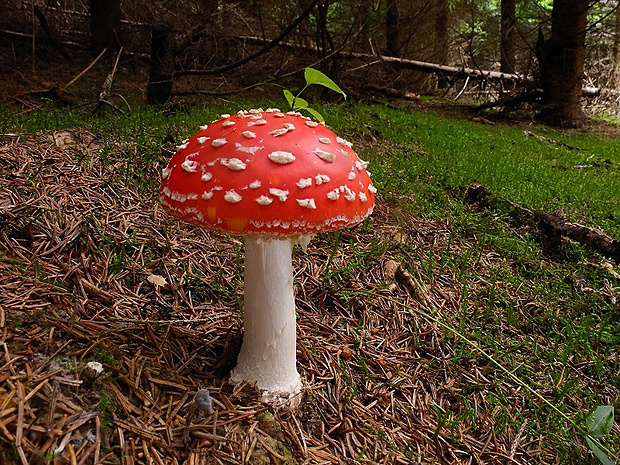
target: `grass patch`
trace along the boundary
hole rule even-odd
[[[332,127],[357,141],[362,153],[371,160],[375,180],[383,189],[384,194],[406,195],[415,200],[422,213],[429,212],[439,215],[445,205],[441,199],[442,191],[459,192],[465,187],[474,183],[480,183],[510,200],[526,206],[561,213],[618,235],[620,231],[620,148],[614,139],[584,132],[561,133],[539,127],[522,129],[490,125],[464,119],[446,119],[431,113],[414,112],[374,105],[356,105],[349,107],[330,107],[320,111],[331,116],[329,122]]]

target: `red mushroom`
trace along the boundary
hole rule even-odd
[[[163,171],[160,199],[164,209],[177,218],[200,227],[242,235],[245,239],[244,339],[236,367],[230,375],[233,382],[254,380],[266,400],[274,400],[279,397],[289,398],[300,392],[301,382],[296,367],[295,311],[291,254],[293,243],[300,243],[304,248],[315,233],[352,226],[364,220],[373,210],[375,189],[366,170],[367,163],[359,159],[347,141],[338,137],[323,125],[294,112],[284,113],[276,109],[241,111],[234,115],[226,115],[204,127],[181,146]]]

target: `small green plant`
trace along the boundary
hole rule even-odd
[[[105,344],[100,343],[93,348],[89,357],[87,357],[85,361],[96,361],[105,364],[109,366],[116,366],[118,362],[115,359],[113,355]]]
[[[62,454],[62,452],[57,450],[51,450],[47,452],[46,451],[45,456],[46,460],[51,463],[51,462],[55,462]]]
[[[346,94],[336,83],[323,73],[315,69],[307,67],[304,72],[306,83],[304,87],[295,96],[290,90],[286,89],[283,90],[284,95],[290,105],[292,110],[302,110],[307,112],[319,122],[324,122],[324,119],[319,112],[309,107],[308,102],[299,96],[310,86],[313,85],[320,85],[341,94],[346,100]]]
[[[115,399],[105,393],[102,392],[100,396],[99,402],[97,408],[101,415],[102,424],[105,428],[111,426],[114,420],[114,415],[116,411],[117,407],[117,403]]]
[[[586,441],[590,449],[603,465],[615,465],[616,462],[609,456],[598,441],[593,441],[593,438],[599,439],[607,436],[610,432],[614,422],[614,407],[610,405],[605,405],[597,407],[586,416],[586,426],[588,434],[586,437]]]

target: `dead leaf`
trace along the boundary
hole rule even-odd
[[[386,392],[382,392],[378,401],[378,404],[383,407],[385,407],[389,406],[391,402],[389,394]]]
[[[340,352],[340,356],[343,360],[347,361],[350,360],[353,354],[353,353],[350,348],[346,347],[344,347]]]
[[[158,275],[153,274],[149,275],[147,279],[148,281],[156,286],[163,287],[168,286],[167,280],[163,277],[159,275]]]

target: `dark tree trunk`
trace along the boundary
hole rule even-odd
[[[90,0],[90,22],[91,44],[91,50],[94,55],[98,55],[103,49],[116,50],[120,48],[120,42],[118,36],[120,30],[121,18],[121,4],[120,0]]]
[[[435,62],[442,65],[448,64],[448,58],[449,38],[448,34],[449,14],[449,0],[437,0],[434,21],[434,49],[433,53]],[[437,83],[437,87],[441,89],[448,87],[448,80],[444,77],[439,77]]]
[[[502,72],[511,74],[515,73],[515,50],[516,4],[516,0],[501,0],[501,25],[500,58],[500,71]]]
[[[449,13],[449,0],[437,0],[436,2],[434,20],[434,53],[435,57],[434,61],[439,64],[447,64],[448,58],[449,37],[448,35]]]
[[[166,22],[155,24],[152,29],[151,48],[149,78],[147,89],[147,100],[149,104],[154,105],[164,104],[171,100],[174,68],[174,41],[171,33],[172,29],[171,25]]]
[[[542,119],[550,124],[566,126],[576,126],[581,124],[585,118],[582,107],[581,94],[585,53],[585,41],[587,17],[590,0],[554,0],[552,14],[552,29],[550,39],[545,39],[540,33],[537,48],[544,107],[540,115]]]
[[[386,28],[386,51],[388,56],[399,56],[400,50],[400,45],[401,15],[397,0],[387,0],[387,5],[385,22]]]
[[[336,48],[329,27],[330,23],[329,18],[329,11],[332,0],[320,0],[317,5],[316,12],[316,41],[317,47],[321,54],[324,61],[321,66],[322,71],[335,79],[341,67],[337,60],[331,59],[327,60],[327,56],[331,54]],[[325,88],[323,95],[330,95]]]
[[[325,56],[332,52],[335,48],[328,26],[329,22],[328,14],[331,0],[321,0],[318,4],[316,16],[317,19],[316,24],[316,42],[319,49],[323,51],[324,56]]]

